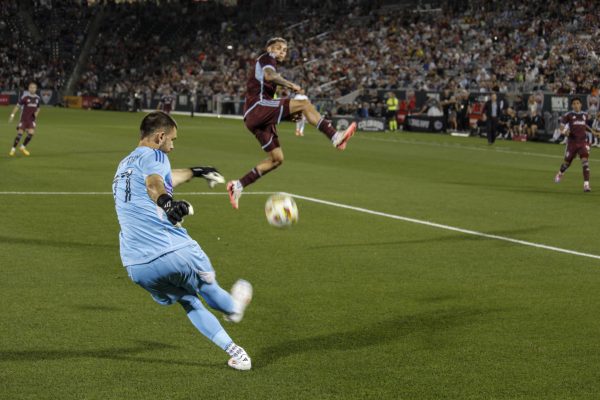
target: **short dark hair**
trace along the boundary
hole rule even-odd
[[[168,114],[162,111],[153,111],[145,116],[142,121],[140,127],[140,138],[143,139],[150,136],[159,130],[169,131],[174,128],[177,128],[177,124],[175,120]]]
[[[573,104],[573,102],[578,101],[581,103],[582,103],[581,99],[578,97],[573,97],[571,100],[570,104]]]
[[[270,38],[267,42],[265,48],[267,48],[273,44],[280,42],[281,42],[287,45],[287,40],[281,37],[272,37],[274,38]]]

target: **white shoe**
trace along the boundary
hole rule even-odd
[[[228,361],[228,365],[232,368],[239,370],[251,370],[251,359],[243,348],[237,346],[236,352],[234,353]]]
[[[226,321],[237,323],[241,322],[243,318],[245,310],[250,303],[252,299],[253,291],[252,285],[247,281],[242,279],[238,279],[233,285],[231,291],[231,295],[233,299],[234,305],[234,313],[224,317]]]
[[[229,196],[230,202],[235,210],[239,208],[239,200],[242,194],[243,188],[241,182],[236,180],[237,181],[231,181],[227,183],[227,189]]]
[[[340,150],[345,150],[347,143],[351,137],[355,134],[357,126],[356,122],[352,122],[349,126],[345,131],[339,131],[333,136],[332,141],[333,146]]]

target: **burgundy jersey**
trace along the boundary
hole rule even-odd
[[[164,95],[161,99],[160,101],[161,105],[161,110],[168,113],[172,110],[172,108],[174,101],[174,97],[170,95]]]
[[[245,111],[258,102],[265,100],[273,100],[277,86],[275,83],[264,80],[264,71],[269,68],[275,71],[276,69],[276,59],[268,53],[263,53],[256,61],[254,69],[254,74],[250,74],[247,84],[247,90],[245,100]]]
[[[35,122],[35,112],[39,109],[40,105],[40,97],[36,94],[32,95],[28,92],[25,92],[19,101],[18,104],[21,108],[20,122],[24,124],[30,124]]]
[[[572,110],[564,115],[561,119],[561,123],[568,126],[570,133],[568,137],[568,142],[585,143],[587,140],[587,131],[586,127],[589,119],[587,113],[582,111],[577,113]]]

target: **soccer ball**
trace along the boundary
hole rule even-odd
[[[269,197],[265,205],[265,212],[267,220],[270,225],[281,228],[290,226],[298,221],[298,209],[294,200],[291,196],[280,193],[279,194],[275,194]]]

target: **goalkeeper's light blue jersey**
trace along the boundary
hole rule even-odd
[[[121,229],[120,236],[120,253],[123,265],[127,266],[147,263],[164,254],[195,243],[184,228],[178,228],[170,223],[165,212],[153,202],[147,192],[145,181],[149,175],[160,175],[163,179],[167,191],[171,196],[173,192],[170,162],[166,154],[160,150],[144,146],[140,146],[120,162],[112,184],[116,210]]]

